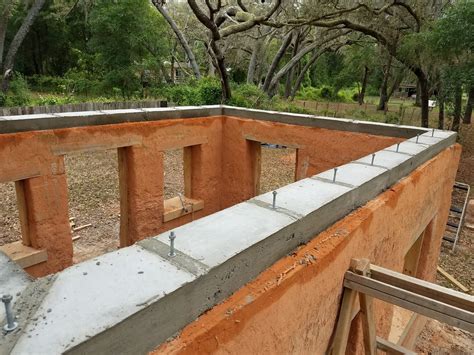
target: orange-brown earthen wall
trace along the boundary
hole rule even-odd
[[[230,117],[181,119],[73,128],[0,135],[0,182],[22,181],[26,202],[25,211],[27,228],[32,247],[47,250],[49,260],[26,269],[31,275],[40,276],[59,271],[72,264],[73,249],[68,212],[67,172],[64,166],[64,155],[74,152],[110,149],[118,149],[121,210],[120,245],[125,246],[191,221],[192,215],[187,215],[163,224],[163,151],[192,146],[192,167],[191,198],[204,200],[204,209],[193,214],[195,219],[211,214],[257,195],[258,189],[260,142],[275,143],[297,148],[296,178],[300,179],[348,162],[389,146],[401,140],[396,138],[275,123]]]
[[[452,190],[461,150],[459,145],[450,147],[418,168],[414,172],[380,195],[318,235],[309,243],[260,274],[258,278],[248,284],[185,328],[178,337],[156,349],[153,353],[182,354],[263,354],[324,354],[328,346],[337,318],[343,286],[343,278],[352,258],[368,258],[374,264],[402,272],[405,255],[419,235],[425,230],[417,276],[430,281],[434,280],[441,241],[448,216]],[[377,335],[386,337],[390,328],[393,309],[387,304],[375,300]],[[356,316],[352,328],[347,354],[364,354],[360,319]],[[411,332],[419,331],[419,327]]]

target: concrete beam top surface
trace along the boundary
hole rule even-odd
[[[68,128],[95,125],[116,124],[127,122],[135,122],[199,117],[220,116],[225,115],[260,120],[346,131],[388,136],[409,138],[427,132],[428,129],[409,126],[380,123],[338,118],[333,118],[303,114],[286,113],[218,105],[208,105],[206,106],[192,106],[157,108],[149,108],[76,112],[48,114],[26,115],[4,116],[0,117],[0,133],[11,133],[36,130],[47,130],[59,128]]]
[[[254,204],[244,202],[177,228],[173,230],[176,234],[175,245],[176,249],[211,268],[219,265],[241,252],[294,222],[294,218]],[[156,236],[157,240],[169,245],[169,232]]]
[[[131,246],[73,266],[58,273],[48,292],[32,318],[37,320],[29,321],[11,354],[40,353],[58,354],[113,326],[188,282],[192,281],[195,277],[183,270],[179,269],[157,255],[137,246]]]
[[[327,179],[327,181],[308,178],[296,182],[276,190],[277,194],[276,197],[275,210],[279,212],[300,218],[311,213],[329,202],[337,198],[351,190],[351,187],[332,183],[332,180]],[[269,192],[253,198],[249,202],[255,203],[262,202],[266,205],[268,209],[272,209],[273,199],[273,192]]]
[[[358,187],[368,182],[382,174],[387,170],[383,167],[377,166],[371,166],[370,163],[366,165],[362,164],[348,163],[337,168],[335,183],[338,184],[343,184],[350,185],[354,187]],[[312,178],[318,178],[323,179],[329,182],[333,182],[334,178],[334,169],[319,173]]]
[[[0,252],[0,298],[4,295],[8,294],[16,298],[32,281],[31,277],[27,275],[25,271],[2,252]],[[3,318],[3,313],[1,313],[0,319]]]

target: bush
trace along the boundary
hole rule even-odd
[[[29,104],[30,100],[30,93],[27,82],[23,76],[17,73],[15,73],[14,77],[11,81],[9,90],[6,96],[5,103],[6,106],[25,106]]]
[[[40,75],[35,75],[28,78],[28,82],[33,90],[43,92],[48,92],[60,94],[61,93],[66,93],[73,84],[73,82],[69,79],[61,77],[56,77]]]
[[[184,105],[199,105],[200,103],[199,97],[197,89],[191,86],[187,85],[175,85],[177,86],[172,86],[165,90],[164,94],[165,94],[167,100],[177,105],[183,106]]]
[[[327,100],[331,100],[334,99],[335,95],[333,89],[329,87],[325,86],[321,88],[320,93],[320,97]]]
[[[385,116],[385,123],[396,124],[398,124],[400,120],[400,118],[398,114],[393,112],[387,112],[387,113]]]
[[[200,99],[201,104],[208,105],[217,104],[221,103],[222,89],[219,81],[213,78],[204,78],[198,82],[198,86],[197,88]]]
[[[40,106],[55,105],[62,105],[67,104],[74,103],[74,100],[70,97],[55,96],[53,95],[41,96],[40,94],[39,99],[34,100],[33,104],[36,105]]]
[[[320,94],[321,90],[317,88],[313,87],[304,87],[297,93],[297,98],[302,100],[317,101],[321,98]]]
[[[232,98],[229,103],[229,104],[234,106],[251,108],[264,109],[270,109],[272,105],[272,100],[268,98],[268,95],[257,87],[257,86],[249,84],[244,84],[234,88]]]
[[[220,83],[216,78],[204,78],[199,81],[194,81],[187,84],[182,84],[171,86],[160,91],[164,95],[168,101],[172,102],[177,105],[183,106],[190,105],[209,105],[221,103],[221,95],[222,93]]]
[[[275,103],[273,109],[277,111],[294,113],[303,114],[309,114],[313,113],[309,110],[297,105],[283,101]]]
[[[66,75],[66,81],[67,85],[65,93],[75,93],[84,95],[89,96],[99,95],[103,94],[102,86],[100,80],[99,80],[88,75],[87,73],[80,71],[70,70]]]

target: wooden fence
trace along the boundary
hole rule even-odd
[[[167,107],[168,105],[167,101],[159,100],[151,100],[147,101],[135,101],[113,102],[99,103],[101,102],[93,102],[72,104],[58,105],[38,106],[10,107],[0,108],[0,116],[24,115],[29,114],[39,114],[56,113],[69,112],[92,111],[103,110],[126,109],[148,108],[163,107]]]
[[[395,119],[400,123],[409,124],[419,124],[421,117],[421,108],[413,106],[411,102],[404,104],[389,104],[386,111],[377,111],[377,105],[373,104],[365,103],[361,105],[354,103],[322,102],[312,101],[294,100],[295,104],[308,110],[313,111],[317,114],[328,116],[350,118],[364,118],[372,116],[391,116],[392,120]],[[430,110],[430,121],[436,122],[438,118],[438,114],[437,110]]]

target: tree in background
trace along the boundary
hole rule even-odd
[[[463,117],[463,122],[467,124],[471,124],[472,109],[474,92],[474,3],[471,1],[458,1],[451,7],[446,12],[443,17],[436,21],[431,29],[423,34],[423,38],[426,44],[426,52],[429,57],[436,61],[437,70],[441,71],[441,83],[443,94],[446,98],[451,99],[454,106],[453,113],[453,120],[452,129],[457,131],[461,122],[462,110],[462,97],[463,86],[468,94],[468,99],[465,111]]]
[[[94,56],[94,60],[98,72],[103,76],[103,83],[106,88],[119,88],[124,98],[130,97],[132,93],[140,89],[140,79],[143,71],[159,72],[162,65],[167,49],[161,35],[166,31],[164,22],[157,12],[153,10],[148,0],[122,0],[118,2],[104,0],[97,2],[90,15],[91,37],[89,45]]]
[[[5,49],[8,28],[16,26],[9,26],[15,10],[20,11],[18,2],[14,0],[3,0],[0,6],[0,63],[1,85],[1,91],[4,96],[7,93],[13,73],[16,56],[24,40],[36,18],[45,3],[45,0],[35,0],[30,7],[26,9],[26,13],[19,27],[15,29],[15,33],[8,45],[6,52]]]

